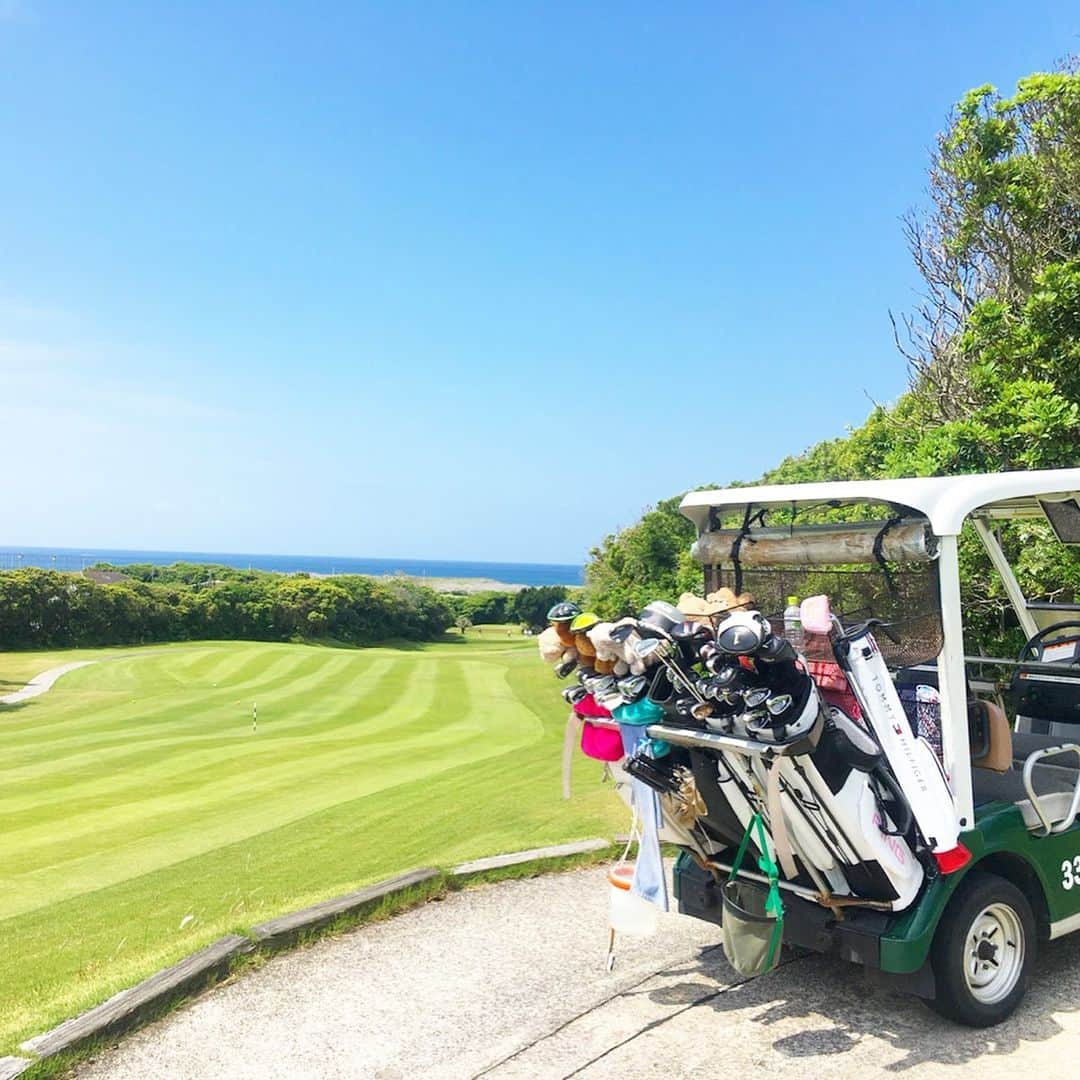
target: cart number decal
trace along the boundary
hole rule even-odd
[[[1064,860],[1061,866],[1062,876],[1062,887],[1066,890],[1070,890],[1075,886],[1080,889],[1080,855],[1074,858]]]

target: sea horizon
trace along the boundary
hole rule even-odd
[[[379,576],[401,574],[417,578],[488,579],[504,584],[525,586],[558,585],[576,586],[582,584],[584,567],[577,564],[500,562],[476,560],[452,560],[292,555],[253,553],[158,551],[135,549],[0,546],[0,571],[29,566],[68,572],[81,571],[98,563],[108,563],[119,566],[141,563],[165,566],[176,562],[202,563],[281,573],[307,573],[323,575],[360,574]]]

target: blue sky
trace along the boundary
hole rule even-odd
[[[1002,87],[1080,47],[1080,13],[1075,4],[877,5],[558,3],[72,3],[0,0],[0,447],[6,467],[0,543],[568,562],[651,503],[699,483],[752,478],[781,457],[835,434],[902,390],[906,371],[892,345],[887,312],[911,307],[915,285],[897,219],[921,199],[927,151],[957,96],[983,81]],[[639,455],[612,440],[640,431]]]

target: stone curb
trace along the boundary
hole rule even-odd
[[[249,938],[237,935],[228,935],[195,952],[174,965],[158,972],[134,986],[120,992],[94,1008],[22,1043],[19,1048],[40,1058],[49,1057],[90,1040],[112,1036],[137,1025],[142,1018],[168,1004],[171,1000],[208,984],[225,971],[234,957],[251,951],[255,947]]]
[[[516,852],[479,859],[459,864],[452,869],[451,875],[455,877],[466,876],[491,870],[540,860],[559,858],[604,850],[612,847],[612,843],[602,839],[590,839],[590,840]]]
[[[323,928],[342,915],[358,913],[377,901],[439,877],[439,871],[433,868],[424,868],[409,872],[256,925],[250,932],[260,948],[275,950],[292,944],[305,932]]]
[[[433,867],[414,870],[253,926],[246,936],[228,935],[112,997],[94,1008],[20,1044],[20,1049],[34,1058],[0,1057],[0,1080],[11,1080],[42,1059],[126,1032],[159,1014],[170,1002],[207,987],[226,974],[234,958],[256,951],[272,952],[295,943],[305,932],[321,930],[343,915],[357,914],[381,900],[441,877],[441,872]],[[450,877],[465,877],[493,869],[599,851],[612,847],[608,840],[595,839],[511,853],[460,863],[449,872]]]

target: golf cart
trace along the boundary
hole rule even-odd
[[[752,592],[758,611],[730,617],[693,645],[692,663],[709,671],[695,677],[689,662],[669,680],[694,698],[678,715],[670,708],[645,730],[655,746],[668,747],[691,773],[707,811],[683,831],[674,877],[680,912],[722,924],[726,881],[761,885],[767,880],[733,855],[751,813],[765,824],[758,855],[779,863],[785,942],[862,964],[872,977],[919,995],[945,1016],[976,1027],[997,1024],[1018,1007],[1038,943],[1080,928],[1080,604],[1027,601],[998,540],[1002,522],[1039,518],[1063,544],[1080,544],[1080,470],[751,487],[691,492],[680,505],[699,533],[692,552],[704,567],[706,597],[722,586]],[[960,533],[968,521],[1000,579],[1026,643],[1017,659],[965,656]],[[664,642],[639,646],[642,658],[658,654],[673,671],[695,632],[673,624],[663,629]],[[717,680],[741,680],[754,671],[778,685],[783,661],[785,685],[742,690],[741,714],[724,710],[731,695]],[[812,595],[830,607],[801,605],[801,626],[783,611],[785,599]],[[815,684],[801,691],[794,674],[808,671]],[[987,681],[988,666],[1008,675]],[[665,767],[661,757],[641,774]]]

